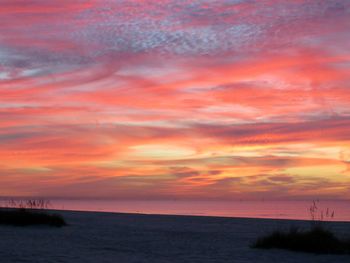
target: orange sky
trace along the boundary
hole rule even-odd
[[[350,2],[345,0],[300,0],[296,1],[270,0],[263,1],[233,0],[222,1],[214,0],[166,0],[150,1],[102,0],[84,1],[4,0],[0,7],[0,196],[27,196],[138,199],[308,199],[313,198],[336,199],[350,199]]]

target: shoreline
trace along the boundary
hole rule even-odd
[[[314,221],[311,219],[303,219],[283,218],[261,217],[253,217],[235,216],[231,216],[209,215],[187,214],[180,214],[156,213],[134,212],[127,212],[109,211],[87,210],[82,210],[60,209],[54,209],[56,208],[50,209],[43,209],[47,211],[60,212],[87,213],[107,214],[126,215],[152,216],[169,217],[179,217],[212,218],[235,219],[241,219],[264,220],[269,220],[292,221],[297,221],[311,223]],[[350,223],[350,219],[348,220],[339,220],[333,219],[335,220],[315,220],[315,222],[334,223]]]
[[[239,218],[258,218],[275,219],[298,220],[311,220],[312,216],[310,212],[310,207],[313,203],[306,201],[263,201],[209,201],[165,201],[120,200],[48,200],[49,205],[45,208],[58,210],[77,211],[109,212],[124,213],[146,214],[165,215],[204,216]],[[326,211],[335,212],[334,218],[325,216],[324,219],[328,221],[345,222],[350,222],[350,202],[344,201],[338,202],[321,200],[318,204],[318,209],[314,217],[321,219],[321,211],[326,215]],[[6,206],[6,200],[2,203]]]

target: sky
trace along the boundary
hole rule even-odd
[[[257,199],[292,200],[320,198],[327,199],[350,199],[350,0],[196,0],[74,0],[2,0],[0,7],[0,196],[29,196],[83,198],[217,200]]]

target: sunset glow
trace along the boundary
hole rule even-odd
[[[241,199],[350,199],[350,1],[344,0],[253,1],[247,0],[150,0],[146,1],[136,0],[65,0],[49,1],[3,0],[0,8],[0,196],[27,196],[138,199],[196,199],[236,200]]]

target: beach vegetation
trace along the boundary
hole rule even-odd
[[[350,239],[341,239],[336,236],[333,232],[321,226],[315,226],[308,230],[300,230],[294,227],[289,229],[289,231],[275,231],[269,235],[257,239],[257,241],[251,246],[254,248],[270,249],[274,248],[281,249],[285,249],[295,251],[316,253],[317,254],[350,254]]]
[[[312,201],[312,205],[308,208],[310,217],[311,227],[305,230],[296,227],[292,227],[287,231],[277,230],[266,236],[258,238],[255,243],[250,247],[255,248],[259,248],[270,249],[275,248],[293,250],[291,251],[310,252],[320,254],[350,254],[350,238],[346,239],[341,239],[337,237],[327,225],[326,221],[333,221],[335,214],[334,210],[327,208],[322,210],[319,205],[319,200],[316,201]]]
[[[26,226],[39,225],[44,225],[56,227],[61,227],[67,225],[67,224],[63,217],[59,214],[50,212],[48,209],[50,205],[50,202],[45,200],[10,200],[6,202],[0,209],[0,225]]]

